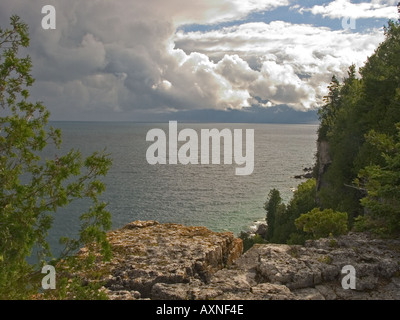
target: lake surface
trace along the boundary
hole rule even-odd
[[[232,165],[221,164],[197,165],[149,165],[146,159],[146,152],[152,142],[146,142],[146,135],[149,130],[156,128],[163,129],[168,135],[168,123],[161,124],[157,123],[99,122],[52,122],[51,125],[62,130],[63,150],[78,149],[85,155],[106,149],[113,159],[113,165],[108,174],[103,180],[107,188],[102,197],[108,204],[108,209],[112,215],[113,230],[135,220],[150,220],[205,226],[215,231],[231,231],[237,234],[242,230],[246,230],[257,221],[265,218],[264,204],[271,188],[278,188],[285,203],[289,200],[295,187],[303,180],[293,179],[294,175],[303,174],[303,167],[311,167],[314,163],[318,125],[250,124],[190,124],[178,123],[178,130],[192,128],[198,132],[202,129],[243,129],[243,142],[245,142],[245,129],[254,129],[254,172],[247,176],[237,176],[234,171],[238,166],[234,160]],[[59,236],[73,235],[79,223],[78,216],[86,210],[88,204],[84,201],[78,201],[59,211],[48,239],[57,254]],[[48,155],[63,154],[63,151],[47,150]]]

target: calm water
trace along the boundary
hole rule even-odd
[[[236,234],[249,228],[255,221],[264,219],[265,215],[263,205],[271,188],[278,188],[286,202],[292,195],[291,189],[297,186],[301,181],[292,177],[302,173],[302,168],[313,166],[316,149],[316,125],[246,124],[186,124],[178,123],[178,129],[191,128],[196,130],[216,128],[220,130],[224,128],[235,129],[255,129],[255,137],[254,170],[251,176],[235,176],[236,164],[228,165],[149,165],[146,160],[146,151],[152,142],[146,142],[146,134],[152,128],[162,128],[168,134],[168,124],[107,123],[79,122],[53,122],[52,126],[62,129],[63,146],[64,150],[79,149],[85,156],[96,150],[107,149],[113,159],[113,166],[104,180],[107,189],[102,198],[109,203],[108,208],[112,215],[113,229],[118,228],[134,220],[156,220],[160,222],[170,222],[205,226],[215,231],[231,231]],[[84,201],[79,201],[59,211],[52,231],[48,237],[56,252],[58,239],[62,235],[72,235],[78,224],[77,217],[88,207]]]

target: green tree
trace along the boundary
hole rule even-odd
[[[270,190],[267,202],[264,204],[264,208],[266,211],[266,217],[267,227],[266,240],[271,240],[274,234],[275,220],[275,218],[278,212],[280,206],[282,206],[282,199],[278,190],[274,188],[274,189]]]
[[[340,83],[336,76],[333,74],[330,85],[328,87],[329,91],[328,95],[324,97],[325,106],[324,104],[318,111],[320,122],[320,126],[318,132],[318,137],[319,141],[327,139],[329,129],[335,121],[337,111],[340,106]]]
[[[316,179],[312,178],[300,184],[297,189],[294,193],[293,197],[288,206],[287,210],[292,213],[293,216],[297,216],[310,210],[315,207],[316,189]]]
[[[72,150],[66,154],[52,159],[42,159],[42,151],[49,143],[59,148],[61,144],[61,132],[51,127],[47,129],[49,113],[41,102],[30,103],[28,89],[34,82],[31,73],[32,64],[29,56],[19,57],[19,50],[29,45],[28,26],[17,16],[11,16],[11,27],[0,30],[0,198],[0,299],[18,299],[27,298],[39,288],[41,283],[34,276],[38,272],[46,257],[51,257],[51,249],[46,239],[48,232],[52,225],[54,215],[58,208],[66,206],[75,199],[86,198],[92,200],[92,206],[80,216],[81,225],[78,239],[61,238],[65,245],[64,258],[85,244],[89,249],[88,259],[93,261],[95,246],[106,258],[110,258],[110,250],[105,231],[111,227],[110,213],[105,209],[106,205],[98,199],[106,187],[98,178],[106,174],[111,164],[110,157],[103,152],[93,154],[83,160],[79,151]],[[33,265],[28,264],[26,258],[32,254],[33,248],[38,248],[39,263]]]
[[[367,136],[367,140],[381,151],[381,155],[383,159],[383,165],[376,164],[368,166],[361,170],[355,182],[361,188],[366,191],[366,196],[361,199],[361,203],[367,210],[366,215],[358,220],[358,227],[360,224],[369,225],[368,229],[371,229],[382,234],[392,235],[396,235],[400,234],[400,123],[397,124],[397,135],[393,136],[385,134],[380,134],[372,130]]]
[[[304,234],[300,231],[297,230],[294,222],[302,213],[306,213],[316,206],[316,179],[309,179],[299,185],[288,205],[281,203],[281,199],[278,191],[274,189],[271,190],[269,199],[266,203],[265,208],[272,218],[274,222],[272,230],[272,233],[268,232],[268,241],[275,243],[287,243],[290,239],[292,240],[297,243],[299,241],[294,241],[296,237],[301,243],[304,239]],[[268,229],[270,224],[268,219]]]
[[[305,240],[305,235],[302,231],[297,229],[295,225],[295,220],[302,214],[308,212],[316,206],[316,180],[312,178],[300,184],[297,189],[294,193],[293,197],[287,206],[285,214],[286,216],[286,222],[284,226],[284,229],[280,236],[281,237],[280,242],[285,243],[297,244],[299,240],[301,244]]]

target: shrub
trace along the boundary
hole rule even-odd
[[[331,234],[334,235],[338,235],[347,233],[348,229],[348,216],[346,212],[342,212],[334,211],[331,209],[326,209],[322,211],[318,208],[315,208],[306,214],[302,214],[299,218],[295,220],[295,224],[297,228],[311,234],[314,239],[322,238],[323,237],[327,237]]]

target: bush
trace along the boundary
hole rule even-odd
[[[298,229],[311,234],[314,239],[322,238],[323,237],[327,237],[331,234],[334,235],[338,235],[347,233],[348,229],[348,216],[346,212],[338,212],[331,209],[326,209],[322,211],[318,208],[315,208],[306,214],[302,214],[299,218],[295,220],[295,224]]]
[[[287,244],[290,245],[304,245],[306,240],[308,239],[307,235],[303,232],[302,233],[296,232],[294,233],[292,233],[287,241]]]

